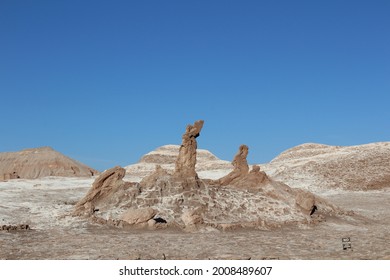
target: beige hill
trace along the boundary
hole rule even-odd
[[[304,144],[290,149],[282,153],[268,164],[263,166],[266,172],[276,179],[282,181],[291,186],[313,190],[320,189],[328,189],[341,188],[351,190],[362,190],[379,189],[390,186],[390,142],[381,142],[355,146],[332,146],[317,144]]]
[[[19,178],[28,179],[34,179],[42,177],[51,176],[74,177],[89,177],[98,174],[99,172],[89,167],[58,152],[49,147],[42,147],[40,148],[27,149],[17,152],[10,152],[0,153],[0,180],[6,180]]]

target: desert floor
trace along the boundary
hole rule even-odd
[[[68,215],[77,201],[83,197],[90,187],[94,179],[78,179],[50,177],[38,180],[13,180],[6,182],[0,182],[0,225],[30,224],[32,231],[0,231],[0,259],[158,259],[231,259],[386,259],[390,259],[390,212],[388,208],[390,204],[390,189],[375,191],[355,192],[340,190],[324,191],[315,193],[344,209],[353,211],[357,214],[350,220],[328,217],[327,221],[315,226],[287,227],[270,230],[238,230],[225,232],[187,233],[178,230],[168,229],[151,231],[145,230],[123,229],[91,224],[85,220]],[[350,238],[351,249],[343,250],[343,238]]]

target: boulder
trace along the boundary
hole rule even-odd
[[[311,211],[312,208],[315,204],[315,196],[311,193],[307,191],[297,189],[296,191],[296,195],[295,200],[297,205],[301,207],[303,209],[307,211]]]
[[[131,225],[135,225],[143,223],[147,223],[148,221],[152,220],[157,213],[157,211],[151,208],[140,208],[138,209],[130,209],[123,214],[121,218],[121,220],[122,220]]]

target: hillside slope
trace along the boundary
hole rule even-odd
[[[49,147],[43,147],[39,148],[27,149],[17,152],[10,152],[0,153],[0,180],[4,180],[20,178],[25,179],[34,179],[49,176],[76,177],[89,177],[98,174],[99,172],[87,166],[56,151]]]
[[[390,143],[386,142],[381,142],[355,146],[330,146],[310,143],[297,146],[282,153],[268,164],[263,165],[264,170],[275,179],[283,182],[293,187],[312,189],[324,189],[341,188],[351,190],[360,190],[379,189],[390,186]]]

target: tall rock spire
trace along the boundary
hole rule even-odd
[[[197,174],[195,170],[196,161],[196,157],[197,143],[196,138],[199,137],[202,128],[204,124],[204,120],[199,120],[194,123],[194,125],[188,125],[185,132],[182,137],[182,144],[179,151],[179,154],[176,161],[175,170],[175,174],[181,177],[197,177]]]

